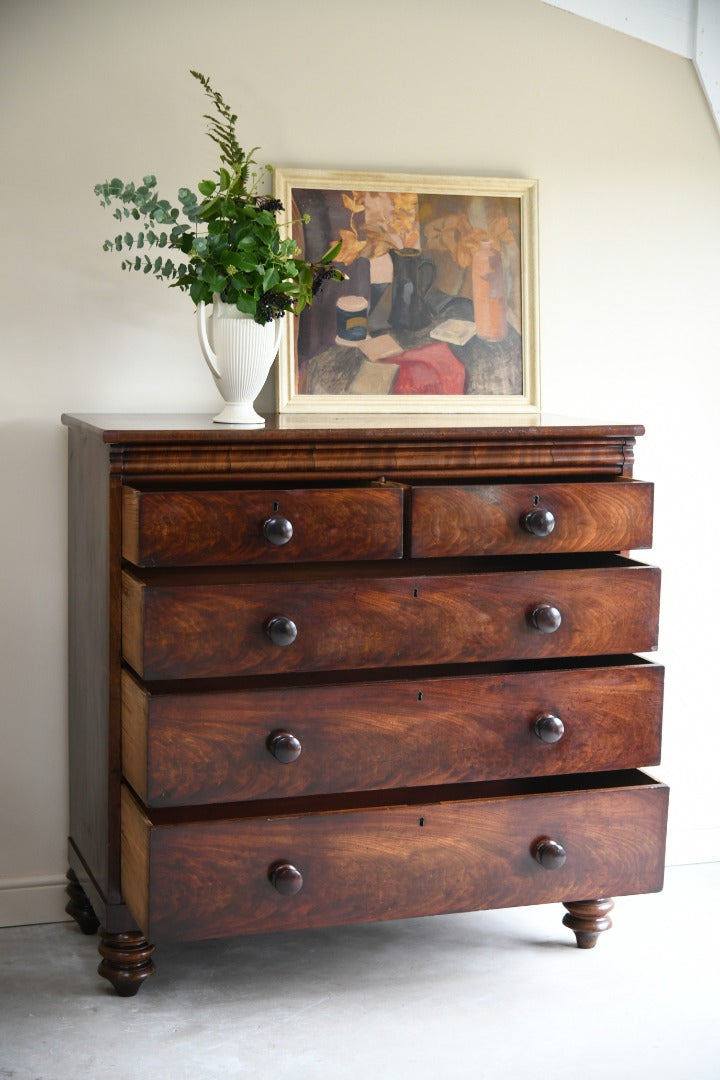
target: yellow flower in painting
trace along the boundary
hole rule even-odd
[[[410,192],[398,192],[392,194],[391,198],[396,211],[414,218],[418,215],[418,194]]]
[[[337,258],[338,261],[348,265],[361,255],[366,246],[365,241],[360,240],[354,230],[339,230],[339,238],[343,244]]]
[[[516,243],[516,239],[507,215],[497,216],[489,221],[487,230],[473,227],[466,214],[447,214],[434,219],[425,224],[425,240],[428,250],[447,251],[459,267],[467,268],[471,265],[473,257],[483,243],[489,242],[494,250],[501,252],[504,244]]]
[[[466,268],[471,265],[475,254],[481,247],[484,242],[491,241],[491,238],[485,230],[477,229],[473,229],[462,237],[458,245],[458,250],[457,261],[459,266]]]
[[[346,193],[342,193],[342,201],[345,208],[349,210],[351,214],[362,212],[365,208],[362,201],[361,194],[354,192],[349,195]]]
[[[515,235],[510,225],[510,222],[507,216],[502,216],[489,223],[489,230],[491,239],[497,244],[503,243],[508,244],[515,242]]]
[[[362,255],[371,258],[384,255],[392,248],[417,247],[419,243],[418,197],[416,193],[394,192],[366,192],[355,191],[342,194],[343,205],[350,213],[349,229],[339,230],[339,238],[343,245],[338,258],[346,265]],[[364,226],[358,226],[354,215],[364,213]]]
[[[466,213],[448,213],[429,220],[430,206],[426,201],[421,211],[418,193],[410,192],[368,191],[341,192],[343,205],[350,215],[347,229],[340,229],[338,239],[343,243],[338,259],[347,265],[361,256],[372,258],[384,255],[391,249],[420,248],[420,220],[422,214],[426,249],[448,253],[459,267],[468,269],[481,244],[488,242],[501,254],[504,246],[518,243],[511,219],[507,215],[505,207],[491,203],[487,211],[487,229],[475,227]],[[365,215],[360,224],[356,221],[356,215]]]
[[[458,248],[463,236],[471,227],[466,216],[457,214],[447,214],[428,222],[425,226],[425,238],[427,248],[431,250],[448,251],[457,262]]]

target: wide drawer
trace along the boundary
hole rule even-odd
[[[651,547],[652,542],[653,484],[619,478],[610,481],[525,484],[453,485],[414,486],[412,490],[410,554],[416,557],[459,556],[617,551]]]
[[[447,677],[407,673],[407,677],[248,689],[151,693],[127,672],[123,672],[123,774],[147,806],[163,807],[342,792],[596,771],[656,764],[660,758],[663,668],[635,657],[607,658],[601,664],[583,660],[562,668],[554,664],[516,666],[516,670],[480,671]]]
[[[122,651],[129,664],[146,680],[329,670],[644,652],[657,648],[660,570],[610,555],[601,561],[567,560],[562,566],[549,559],[544,567],[491,568],[487,560],[462,567],[450,560],[438,573],[423,572],[421,564],[353,568],[353,573],[303,577],[295,571],[284,579],[281,567],[265,580],[238,571],[224,578],[185,575],[176,582],[160,573],[123,573]],[[542,632],[534,623],[552,624],[562,619],[554,632]]]
[[[307,813],[293,808],[279,812],[276,804],[249,804],[250,816],[193,821],[172,812],[155,811],[152,820],[125,788],[122,803],[122,892],[139,927],[153,940],[181,940],[375,920],[656,891],[662,888],[668,789],[641,773],[627,772],[567,778],[566,782],[528,781],[504,785],[472,785],[394,794],[394,802],[359,807],[324,809],[321,800]],[[566,852],[565,864],[549,871],[536,860],[539,842],[553,838]],[[277,890],[299,886],[291,896]]]
[[[332,561],[400,558],[403,553],[403,490],[398,486],[378,485],[365,487],[275,490],[140,490],[126,485],[123,490],[123,558],[138,566],[177,566]]]

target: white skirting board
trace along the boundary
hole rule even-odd
[[[64,890],[67,884],[66,876],[55,875],[39,878],[0,880],[0,927],[65,921],[69,918],[64,911],[68,898]]]
[[[720,862],[720,827],[716,827],[686,829],[678,828],[668,830],[666,853],[666,866],[674,866],[703,863]],[[672,801],[672,787],[670,797]]]
[[[68,921],[69,917],[64,911],[68,898],[65,891],[67,882],[64,876],[50,876],[43,878],[0,880],[0,927]],[[666,866],[720,862],[720,827],[669,830],[667,839]]]

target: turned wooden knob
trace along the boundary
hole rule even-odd
[[[272,865],[268,873],[269,879],[274,888],[282,895],[287,896],[295,895],[303,888],[303,877],[300,871],[294,865],[284,862],[279,862]]]
[[[558,608],[551,604],[547,603],[536,605],[529,614],[529,620],[532,626],[542,633],[548,634],[556,632],[559,628],[562,621],[562,617]]]
[[[567,856],[564,848],[560,843],[550,838],[541,838],[535,842],[532,848],[532,854],[536,861],[547,870],[553,870],[561,868],[565,864]]]
[[[289,617],[283,616],[274,616],[268,620],[265,626],[265,631],[272,642],[277,646],[284,647],[291,645],[296,640],[298,631],[296,625]]]
[[[302,751],[302,746],[300,740],[290,732],[285,730],[278,730],[271,733],[267,741],[267,746],[270,752],[279,762],[286,763],[292,763],[298,759]]]
[[[549,713],[539,715],[534,723],[534,731],[537,737],[542,741],[549,744],[557,742],[563,737],[565,730],[563,722],[560,718]]]
[[[282,546],[288,543],[292,539],[293,533],[293,526],[290,520],[281,516],[272,516],[265,521],[262,527],[262,531],[265,538],[269,543],[275,546]]]
[[[549,535],[553,532],[555,525],[555,518],[553,514],[550,510],[537,508],[523,514],[521,518],[521,526],[529,533],[537,537],[545,537]]]

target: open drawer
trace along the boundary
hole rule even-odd
[[[144,810],[128,788],[122,791],[122,892],[140,928],[152,940],[180,940],[409,917],[432,914],[657,891],[662,887],[668,789],[645,774],[633,770],[562,778],[451,786],[330,799],[238,804],[198,814]],[[549,840],[555,857],[546,859]]]
[[[481,485],[414,485],[411,494],[411,556],[416,557],[464,556],[617,551],[652,547],[653,484],[619,477],[611,480],[534,483],[500,483]]]
[[[419,560],[407,563],[380,562],[344,570],[341,563],[331,567],[221,570],[123,572],[122,651],[127,662],[145,680],[200,678],[432,664],[447,664],[644,652],[657,648],[660,570],[613,555],[558,557],[531,560]]]
[[[399,485],[364,485],[341,487],[282,489],[211,489],[144,490],[127,485],[123,489],[122,554],[126,560],[138,566],[218,566],[238,564],[282,564],[291,562],[342,561],[400,558],[403,553],[403,490]]]
[[[148,688],[126,670],[122,677],[122,772],[146,806],[167,807],[503,779],[651,766],[659,761],[664,668],[633,656],[502,665],[477,665],[454,672],[421,669],[391,677],[320,678],[312,685],[274,678],[258,686],[242,683],[186,689],[183,683]]]

